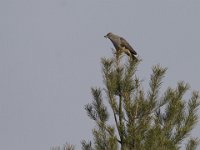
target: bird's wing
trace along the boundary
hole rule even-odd
[[[119,50],[119,46],[120,47],[118,43],[114,40],[110,39],[114,46],[116,50]]]
[[[137,55],[136,51],[130,46],[130,45],[124,38],[120,37],[121,42],[121,46],[122,46],[129,50],[132,54]]]

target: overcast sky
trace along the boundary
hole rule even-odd
[[[91,130],[95,124],[87,116],[83,106],[91,101],[90,89],[92,86],[103,87],[101,72],[100,58],[105,56],[110,57],[111,53],[112,43],[103,37],[108,32],[112,32],[125,37],[135,49],[143,60],[138,69],[138,73],[144,81],[144,86],[148,85],[149,76],[153,65],[160,64],[164,67],[168,67],[167,75],[164,81],[164,86],[170,86],[175,87],[177,81],[183,80],[191,84],[191,90],[200,90],[200,20],[200,0],[142,0],[138,1],[101,0],[97,1],[93,0],[84,0],[80,1],[74,0],[0,0],[0,149],[5,150],[49,150],[51,146],[63,145],[66,141],[76,145],[76,149],[80,149],[80,142],[83,138],[87,140],[92,139]],[[192,135],[199,136],[200,126],[199,123]]]

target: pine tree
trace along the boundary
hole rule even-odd
[[[165,92],[161,90],[162,81],[167,69],[157,65],[152,68],[152,72],[149,83],[149,89],[145,92],[142,82],[137,76],[136,73],[137,68],[140,61],[130,59],[125,61],[121,58],[120,54],[116,53],[113,58],[103,58],[101,62],[102,63],[103,79],[105,87],[103,88],[92,88],[91,91],[93,98],[92,102],[86,105],[85,108],[89,117],[94,120],[96,125],[94,129],[92,130],[94,138],[93,144],[92,142],[82,141],[82,149],[85,150],[161,150],[179,150],[183,144],[183,140],[187,139],[188,143],[185,147],[186,150],[195,150],[199,139],[190,137],[190,132],[194,127],[197,122],[198,117],[197,114],[197,109],[200,103],[199,100],[199,96],[197,91],[193,91],[189,100],[184,100],[184,95],[189,89],[189,85],[183,82],[178,82],[177,87],[174,89],[169,87]],[[104,105],[107,100],[109,106]],[[113,123],[108,120],[114,120]]]

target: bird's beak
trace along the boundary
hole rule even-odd
[[[108,38],[106,34],[104,37],[107,38]]]

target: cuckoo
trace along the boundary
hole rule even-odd
[[[110,32],[111,33],[109,33],[103,37],[110,39],[113,44],[115,48],[118,53],[122,53],[123,52],[129,56],[129,57],[137,60],[138,59],[134,56],[138,54],[136,52],[131,46],[124,38],[114,34]]]

